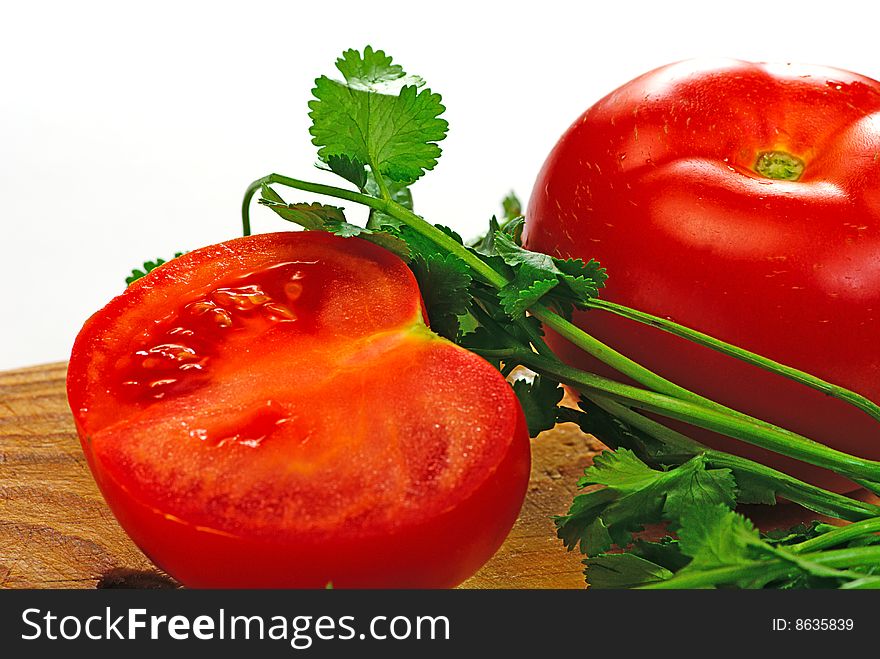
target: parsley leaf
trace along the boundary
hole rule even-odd
[[[396,182],[412,183],[435,166],[441,151],[437,143],[445,138],[448,123],[439,117],[444,111],[440,96],[427,89],[419,90],[425,82],[419,77],[409,76],[382,51],[367,46],[362,55],[354,50],[347,50],[335,65],[344,78],[340,81],[323,76],[317,79],[313,91],[315,99],[309,103],[312,126],[310,130],[320,158],[325,161],[334,156],[344,156],[370,166],[377,175],[381,174]]]

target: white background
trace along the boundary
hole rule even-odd
[[[417,210],[431,220],[451,225],[467,236],[477,233],[511,187],[525,200],[544,157],[563,130],[590,104],[636,75],[674,60],[706,56],[828,64],[880,78],[880,10],[871,2],[608,2],[422,2],[372,1],[178,3],[5,2],[0,9],[0,369],[65,359],[83,320],[123,289],[125,275],[142,261],[238,236],[240,198],[247,183],[273,170],[295,176],[315,176],[306,107],[314,77],[329,72],[340,51],[369,44],[381,48],[443,95],[451,130],[438,168],[414,186]],[[252,213],[256,232],[289,227],[259,207]]]

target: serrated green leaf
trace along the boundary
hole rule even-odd
[[[509,316],[514,317],[521,315],[530,307],[535,304],[557,285],[557,279],[540,279],[524,285],[515,280],[499,291],[499,297],[502,307]]]
[[[512,385],[525,415],[530,436],[534,437],[546,430],[552,429],[556,425],[557,407],[562,399],[564,392],[557,382],[541,376],[537,374],[531,382],[521,379],[514,381]]]
[[[467,312],[470,299],[469,288],[472,280],[469,267],[457,256],[450,254],[443,255],[435,253],[420,255],[413,259],[410,265],[417,279],[428,314],[431,327],[435,332],[453,341],[458,337],[459,331],[458,316]]]
[[[271,202],[284,204],[285,203],[282,197],[273,189],[268,185],[262,182],[261,187],[261,198]]]
[[[410,188],[405,184],[385,178],[385,184],[392,200],[409,210],[413,210],[413,200]],[[367,223],[367,227],[372,229],[387,228],[399,229],[404,225],[401,221],[379,210],[371,209]],[[370,172],[367,177],[365,192],[371,196],[381,198],[379,187],[372,172]]]
[[[504,260],[507,264],[514,267],[525,266],[554,277],[563,274],[556,266],[553,257],[543,253],[527,250],[517,245],[514,239],[503,231],[498,231],[495,236],[494,242],[496,251]]]
[[[324,231],[343,237],[358,237],[378,245],[394,253],[405,260],[410,260],[410,251],[406,242],[392,233],[384,231],[376,231],[348,223],[342,208],[316,203],[300,203],[288,204],[272,189],[265,186],[260,203],[271,209],[282,218],[302,226],[305,230]]]
[[[489,228],[485,235],[470,244],[478,254],[489,257],[497,255],[494,244],[495,233],[500,230],[500,226],[496,217],[492,216],[489,222]]]
[[[513,316],[540,301],[551,304],[564,315],[570,316],[572,306],[581,306],[584,300],[597,296],[607,277],[605,270],[595,260],[585,263],[579,259],[560,260],[542,253],[526,250],[504,231],[495,231],[492,248],[515,272],[515,279],[502,290],[502,300],[505,310]]]
[[[347,50],[337,59],[336,66],[348,84],[354,89],[359,89],[364,91],[395,95],[405,86],[422,87],[425,81],[419,76],[407,75],[401,66],[393,63],[392,58],[380,50],[375,50],[369,45],[365,47],[363,55],[354,49]]]
[[[586,577],[591,589],[618,589],[633,588],[647,584],[665,580],[673,577],[673,572],[663,567],[630,553],[620,554],[601,554],[584,560]]]
[[[576,496],[569,514],[557,519],[558,534],[563,538],[576,538],[583,552],[593,554],[606,551],[613,544],[597,545],[589,543],[586,533],[597,518],[601,519],[613,543],[622,546],[629,543],[633,534],[649,524],[666,520],[675,528],[683,514],[693,506],[701,507],[715,505],[734,506],[736,499],[736,483],[728,469],[706,469],[704,456],[700,455],[677,467],[664,471],[653,469],[640,460],[633,452],[626,449],[619,449],[613,452],[607,451],[595,457],[593,465],[586,470],[578,485],[583,487],[603,484],[605,488]],[[604,501],[602,506],[595,505],[596,499]],[[578,510],[589,511],[585,517]]]
[[[757,478],[751,473],[741,470],[734,469],[733,473],[737,483],[738,489],[737,499],[740,504],[751,504],[774,505],[777,503],[776,491],[772,487],[768,486],[766,480]]]
[[[521,202],[513,191],[512,191],[502,199],[503,219],[507,222],[511,221],[523,215],[522,206]]]
[[[317,79],[313,91],[315,99],[309,103],[312,126],[310,130],[320,158],[326,162],[331,156],[344,156],[365,163],[393,181],[412,183],[435,166],[441,151],[437,143],[445,137],[448,123],[439,117],[444,111],[440,96],[426,89],[419,91],[421,79],[408,76],[383,53],[367,47],[362,55],[352,50],[346,51],[336,65],[345,80],[339,81],[323,76]]]
[[[352,159],[345,155],[332,155],[327,158],[326,163],[331,171],[354,184],[358,189],[363,191],[368,185],[367,171],[364,164],[356,159]]]
[[[689,563],[690,558],[681,553],[678,540],[667,535],[656,542],[639,539],[634,542],[631,551],[638,556],[663,567],[673,572],[677,572]]]
[[[329,223],[346,223],[344,212],[342,208],[318,203],[299,203],[287,204],[282,201],[276,201],[281,198],[274,192],[274,198],[269,198],[265,196],[259,200],[260,204],[268,207],[283,219],[294,223],[308,230],[326,230]]]
[[[680,548],[683,554],[691,557],[691,563],[682,571],[686,572],[749,564],[761,555],[757,550],[762,543],[758,532],[750,520],[723,505],[717,504],[709,506],[694,507],[685,512],[681,520],[681,527],[678,533]]]

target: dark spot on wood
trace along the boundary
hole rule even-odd
[[[96,589],[175,589],[181,587],[168,576],[156,572],[135,570],[127,568],[114,568],[105,573],[96,584]]]

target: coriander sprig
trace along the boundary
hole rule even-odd
[[[408,186],[436,165],[447,126],[440,97],[424,87],[423,79],[407,74],[383,52],[368,47],[362,52],[347,50],[336,64],[342,79],[318,78],[309,104],[313,139],[324,167],[357,188],[353,190],[270,173],[248,186],[242,208],[243,234],[251,234],[249,214],[253,196],[261,191],[260,203],[302,227],[373,241],[407,259],[420,285],[432,326],[446,337],[492,361],[506,376],[521,365],[539,374],[532,382],[513,381],[533,436],[560,421],[575,421],[618,451],[597,459],[580,484],[602,488],[576,496],[569,514],[558,518],[559,534],[569,548],[578,546],[594,556],[587,560],[588,570],[616,576],[617,585],[689,586],[794,584],[820,578],[844,587],[863,587],[877,582],[864,571],[870,560],[880,560],[875,546],[828,550],[848,538],[865,539],[880,517],[880,507],[826,491],[758,463],[710,449],[642,413],[649,412],[721,433],[841,473],[873,489],[880,489],[880,463],[851,456],[697,394],[649,370],[571,323],[573,308],[613,313],[666,331],[789,378],[847,402],[880,420],[880,406],[856,393],[673,322],[599,298],[607,275],[597,262],[557,258],[524,249],[519,202],[506,198],[503,223],[492,219],[486,236],[466,246],[453,230],[427,222],[414,212]],[[764,538],[730,508],[741,502],[773,504],[779,495],[819,513],[861,522],[846,533],[833,530],[785,549]],[[542,339],[547,327],[641,386],[627,385],[563,364]],[[348,223],[341,207],[310,203],[286,203],[273,184],[369,207],[371,216],[364,227]],[[632,544],[629,553],[602,555],[609,547],[627,547],[644,524],[663,521],[679,531],[680,541]],[[560,382],[582,393],[581,411],[560,407]],[[729,563],[710,564],[714,549],[707,547],[717,535],[730,541]]]

